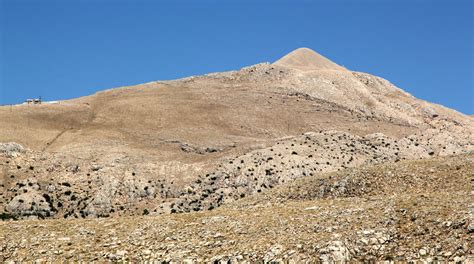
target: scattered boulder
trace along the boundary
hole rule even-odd
[[[55,211],[44,197],[44,196],[37,192],[33,191],[28,191],[30,192],[19,194],[21,195],[16,196],[8,203],[5,210],[14,216],[19,217],[37,217],[41,218],[50,217]]]
[[[25,148],[21,145],[17,143],[13,142],[8,142],[10,143],[0,143],[0,154],[6,155],[6,156],[10,158],[14,158],[19,156],[24,153],[25,153]]]
[[[112,205],[111,201],[109,197],[102,193],[96,195],[93,199],[86,207],[83,211],[85,216],[90,217],[105,217],[109,216],[112,206]]]
[[[348,262],[351,258],[351,256],[349,251],[342,241],[331,241],[331,242],[327,244],[327,246],[320,249],[319,251],[320,255],[320,259],[322,263],[344,263]]]

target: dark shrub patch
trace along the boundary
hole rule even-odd
[[[3,221],[11,219],[13,220],[17,220],[15,216],[12,215],[5,212],[4,212],[0,214],[0,219]]]
[[[48,204],[52,203],[51,202],[51,197],[47,194],[43,194],[43,196]]]

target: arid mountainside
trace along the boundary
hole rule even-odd
[[[122,247],[119,243],[109,250],[74,247],[72,253],[48,242],[55,255],[41,246],[32,244],[34,239],[18,232],[23,228],[41,236],[53,229],[68,234],[79,225],[85,225],[81,239],[91,240],[110,224],[117,225],[117,239],[124,243],[127,230],[137,230],[136,237],[153,239],[153,247],[143,246],[148,258],[179,260],[189,256],[196,260],[210,260],[222,252],[222,261],[237,249],[250,253],[238,260],[270,260],[298,256],[294,261],[326,261],[354,259],[414,259],[428,256],[444,259],[464,258],[469,254],[467,232],[473,233],[468,211],[472,214],[472,173],[474,146],[474,119],[456,111],[418,99],[381,78],[365,73],[351,71],[306,48],[299,48],[273,63],[262,63],[238,70],[106,90],[92,95],[70,100],[0,107],[0,213],[3,219],[26,220],[2,223],[1,228],[11,239],[0,245],[4,260],[23,258],[24,254],[46,250],[45,257],[61,258],[87,251],[87,259],[120,259],[128,254],[137,255],[140,247],[116,253]],[[220,239],[217,233],[225,233],[228,221],[215,223],[216,233],[190,233],[195,219],[206,220],[213,219],[231,219],[241,230],[254,230],[262,240],[251,249],[250,234],[234,233],[231,238]],[[449,238],[451,242],[432,252],[432,248],[419,252],[428,233],[439,238],[429,246]],[[285,236],[296,238],[293,245],[283,245],[273,250],[266,247]],[[370,242],[377,233],[386,240],[377,244],[352,245],[363,236]],[[207,244],[193,254],[188,236]],[[174,245],[184,250],[179,255],[167,254]],[[144,235],[141,224],[148,223],[153,233]],[[452,232],[444,227],[446,220],[457,227]],[[105,220],[70,220],[74,218],[92,218],[109,217]],[[313,229],[311,239],[302,233]],[[46,218],[58,219],[53,221],[34,222]],[[220,245],[206,239],[218,238]],[[365,175],[359,168],[365,168],[371,172]]]
[[[37,105],[18,105],[0,108],[0,142],[15,142],[25,149],[14,156],[2,155],[0,210],[18,217],[40,215],[44,217],[75,217],[141,214],[145,211],[154,212],[186,211],[214,208],[224,200],[233,199],[267,189],[286,181],[312,174],[365,164],[465,153],[474,150],[473,118],[446,108],[417,99],[383,79],[368,74],[349,71],[309,49],[302,48],[294,51],[272,64],[260,64],[234,71],[113,89],[77,99]],[[45,194],[52,199],[48,202],[42,198]],[[4,153],[8,152],[8,145],[3,145]],[[301,136],[305,133],[314,133],[309,136]]]

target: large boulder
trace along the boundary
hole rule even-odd
[[[21,194],[16,196],[7,204],[6,209],[7,212],[12,215],[19,218],[31,217],[35,217],[43,218],[48,217],[55,213],[55,211],[45,197],[39,193],[31,189],[29,192]]]
[[[84,210],[84,215],[88,217],[108,217],[110,214],[112,207],[112,203],[110,198],[105,194],[101,192],[102,193],[98,193],[86,207]]]
[[[344,244],[342,241],[331,241],[327,246],[319,250],[320,255],[320,259],[322,263],[347,263],[351,258],[350,253],[348,249]]]
[[[24,147],[17,143],[13,142],[9,142],[7,143],[0,143],[0,154],[2,154],[10,158],[13,158],[19,156],[24,153],[25,153],[25,151]]]

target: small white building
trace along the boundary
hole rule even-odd
[[[25,103],[30,104],[41,104],[42,102],[41,98],[35,98],[33,99],[26,99]]]

